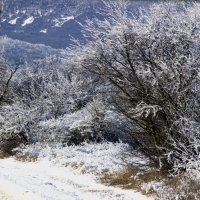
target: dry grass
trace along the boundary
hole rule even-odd
[[[180,175],[170,180],[167,180],[165,187],[163,187],[163,189],[157,192],[157,200],[175,200],[173,199],[182,200],[199,200],[200,198],[200,180],[195,177],[190,175],[189,173],[185,173],[185,174]]]
[[[8,158],[14,155],[15,154],[4,152],[0,152],[0,159],[3,159]]]
[[[5,159],[11,157],[13,157],[17,160],[23,162],[36,162],[38,158],[36,157],[31,157],[30,155],[26,154],[25,155],[19,154],[15,151],[7,152],[2,152],[4,151],[0,152],[0,159]]]
[[[73,162],[72,163],[68,162],[66,164],[65,162],[65,167],[70,167],[76,170],[81,168],[84,164],[83,162],[79,163]]]
[[[115,174],[106,174],[100,179],[102,183],[109,185],[114,186],[120,187],[124,189],[132,189],[142,193],[146,195],[151,195],[155,196],[159,200],[175,200],[173,199],[182,200],[200,200],[200,180],[196,180],[193,178],[191,178],[189,174],[185,173],[180,174],[174,177],[169,177],[165,174],[161,174],[158,170],[154,169],[149,169],[143,170],[136,167],[132,167],[121,173]],[[149,190],[145,190],[143,186],[145,184],[150,184],[153,183],[162,183],[160,188],[155,189],[151,187]]]
[[[20,155],[16,154],[15,157],[16,160],[23,162],[35,162],[39,159],[37,157],[29,156],[28,154],[22,155]]]
[[[133,168],[129,168],[125,171],[121,173],[115,174],[106,174],[100,179],[102,183],[107,184],[112,186],[116,186],[120,187],[124,189],[133,189],[146,194],[151,194],[155,192],[153,191],[148,191],[148,193],[147,193],[143,190],[142,189],[142,184],[144,183],[148,183],[153,181],[160,182],[163,178],[164,180],[164,176],[159,173],[158,171],[153,169],[149,170],[142,170],[135,167]]]

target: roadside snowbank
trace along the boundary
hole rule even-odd
[[[125,169],[128,165],[144,165],[147,163],[147,159],[143,157],[136,152],[133,152],[131,148],[128,144],[120,143],[103,142],[105,143],[93,144],[87,144],[76,146],[69,146],[63,147],[63,145],[48,146],[44,146],[39,143],[35,145],[26,146],[23,150],[20,150],[20,154],[23,156],[37,157],[39,161],[40,160],[47,160],[53,163],[58,166],[63,166],[74,167],[81,172],[93,173],[97,174],[106,173],[104,172],[113,173],[118,172]]]

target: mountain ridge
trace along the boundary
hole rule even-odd
[[[71,44],[71,36],[77,39],[84,40],[81,31],[81,27],[79,23],[95,15],[96,9],[100,4],[100,0],[99,2],[95,0],[91,2],[87,0],[57,0],[56,3],[51,0],[40,0],[32,1],[20,0],[16,1],[12,0],[8,0],[4,2],[4,10],[1,19],[1,28],[0,35],[3,36],[5,35],[11,38],[20,40],[31,43],[41,43],[52,47],[57,49],[66,48]]]

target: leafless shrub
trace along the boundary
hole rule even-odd
[[[118,113],[122,114],[130,120],[135,127],[132,131],[133,140],[139,144],[140,149],[146,155],[163,170],[170,170],[173,166],[176,171],[185,169],[189,160],[196,159],[199,154],[200,137],[199,132],[200,128],[199,101],[200,78],[199,74],[200,32],[200,5],[196,3],[188,5],[183,3],[166,3],[156,4],[152,6],[149,12],[141,11],[141,15],[133,16],[129,11],[124,3],[113,2],[111,3],[105,3],[106,7],[105,12],[108,17],[104,20],[89,20],[86,27],[84,27],[85,33],[91,39],[84,47],[80,45],[74,53],[75,63],[82,70],[92,74],[104,81],[104,85],[109,91],[111,102],[114,108]]]

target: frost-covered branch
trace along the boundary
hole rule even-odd
[[[170,154],[173,150],[173,155],[181,164],[185,155],[177,149],[184,147],[184,152],[188,151],[189,154],[194,151],[193,147],[198,143],[200,136],[198,131],[200,126],[199,104],[200,75],[199,70],[200,59],[199,55],[200,51],[200,3],[193,3],[188,6],[184,3],[157,3],[151,6],[149,10],[140,10],[139,15],[135,16],[130,12],[130,6],[124,2],[115,3],[109,2],[104,10],[107,16],[104,20],[100,19],[88,20],[84,32],[90,39],[85,47],[79,46],[75,52],[75,59],[81,70],[86,71],[100,78],[113,89],[112,104],[117,111],[125,116],[135,124],[135,127],[140,127],[141,134],[132,132],[135,141],[139,144],[142,151],[156,162],[162,162],[162,167],[170,169],[175,163],[173,159],[169,160],[166,155]],[[183,118],[187,119],[189,123],[182,123]]]

